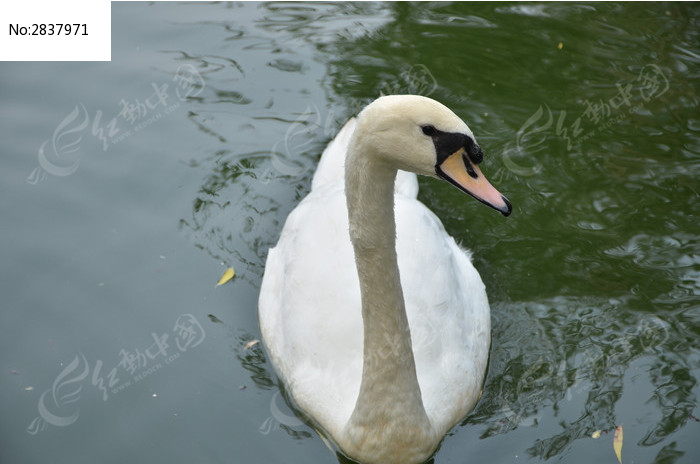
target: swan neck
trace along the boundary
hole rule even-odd
[[[352,433],[356,433],[358,440],[372,440],[366,436],[378,433],[374,423],[392,424],[384,429],[386,433],[398,435],[393,440],[416,440],[432,432],[422,401],[411,341],[411,337],[400,279],[396,249],[396,229],[394,209],[394,186],[397,170],[381,159],[376,159],[353,150],[351,145],[346,162],[346,193],[351,237],[360,284],[364,333],[363,358],[363,370],[359,396],[349,424]]]

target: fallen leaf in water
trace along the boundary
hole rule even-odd
[[[623,444],[623,430],[622,425],[616,427],[614,434],[613,445],[614,450],[620,464],[622,463],[621,453]]]
[[[594,440],[595,439],[599,438],[601,434],[601,430],[597,430],[593,432],[591,436]]]
[[[224,284],[233,278],[235,274],[233,267],[229,267],[223,274],[217,284],[217,286],[223,285]]]
[[[558,50],[562,50],[563,48],[563,42],[559,42],[557,46]]]
[[[211,321],[211,322],[216,323],[222,323],[223,325],[223,321],[218,318],[215,316],[211,314],[208,315],[208,316]]]
[[[256,339],[248,342],[245,344],[244,349],[247,350],[259,343],[261,341]]]

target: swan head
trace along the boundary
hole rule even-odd
[[[392,95],[380,97],[363,109],[358,116],[355,141],[358,149],[399,169],[446,180],[479,201],[508,216],[512,209],[510,202],[491,185],[478,167],[483,159],[483,153],[469,127],[446,106],[430,98],[414,95]]]

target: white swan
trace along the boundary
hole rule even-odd
[[[477,166],[483,155],[469,127],[448,108],[427,97],[402,95],[380,97],[349,121],[324,152],[309,193],[287,219],[278,244],[269,251],[259,302],[259,317],[263,340],[273,363],[295,402],[345,454],[363,463],[419,463],[429,458],[448,431],[472,409],[479,397],[487,363],[490,340],[490,313],[484,285],[469,256],[445,231],[438,218],[416,199],[418,188],[416,176],[403,170],[444,179],[507,216],[512,208],[506,199],[487,181]]]

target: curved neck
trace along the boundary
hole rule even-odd
[[[364,334],[363,371],[359,395],[348,426],[358,434],[357,440],[374,440],[361,435],[388,433],[398,435],[391,438],[400,442],[417,439],[431,430],[430,422],[425,411],[417,378],[409,328],[399,273],[396,249],[396,229],[394,213],[394,183],[397,171],[386,163],[363,154],[351,147],[346,160],[346,174],[345,185],[351,238],[360,282]]]

